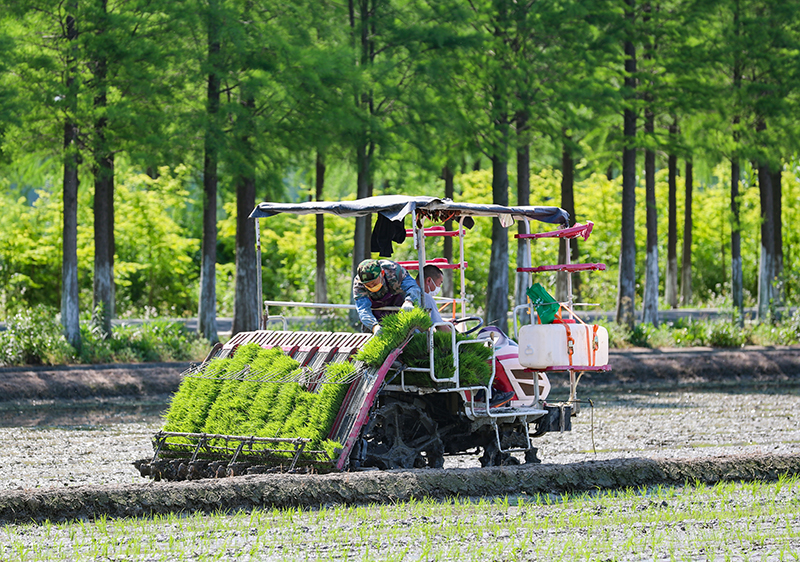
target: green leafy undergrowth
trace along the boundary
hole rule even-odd
[[[270,380],[284,379],[299,368],[298,362],[287,356],[278,348],[263,350],[256,344],[248,344],[238,348],[232,358],[213,359],[203,371],[203,378],[190,376],[185,378],[176,394],[166,415],[165,431],[279,438],[306,438],[311,440],[306,449],[312,450],[324,449],[331,455],[341,444],[326,440],[349,386],[343,383],[355,372],[351,363],[334,363],[327,365],[322,384],[312,392],[297,382],[266,382],[233,378],[234,374],[241,373],[249,364],[251,373],[268,374]]]
[[[432,323],[429,314],[424,310],[416,307],[412,310],[407,312],[403,311],[384,317],[381,321],[381,330],[379,334],[369,340],[354,357],[373,367],[380,367],[391,352],[402,344],[412,331],[417,330],[424,332],[431,327]]]
[[[491,376],[491,366],[492,348],[482,344],[466,344],[459,348],[459,377],[461,386],[483,386],[487,385]],[[453,359],[451,333],[436,331],[434,335],[434,371],[437,378],[452,378],[456,372]],[[404,350],[400,359],[410,367],[429,368],[428,333],[420,333],[414,335]],[[423,386],[435,386],[427,373],[414,372],[405,374],[405,383]],[[461,334],[456,334],[456,342],[474,338]]]
[[[76,350],[65,340],[58,310],[40,304],[32,308],[20,311],[8,319],[6,329],[0,332],[0,366],[41,364],[52,365],[65,364],[130,363],[164,361],[183,361],[202,358],[207,351],[208,342],[189,331],[180,322],[165,320],[151,320],[141,324],[113,326],[110,337],[105,336],[88,324],[83,322],[80,327],[81,337],[80,349]]]
[[[62,334],[63,328],[58,319],[57,311],[41,305],[37,305],[31,309],[19,312],[7,321],[7,330],[0,331],[0,365],[47,364],[71,363],[75,362],[75,351],[67,342]]]

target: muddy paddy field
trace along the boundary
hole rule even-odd
[[[111,375],[103,371],[57,370],[0,371],[0,390],[7,399],[0,403],[0,515],[0,560],[98,559],[121,560],[275,559],[520,560],[561,557],[607,560],[673,559],[800,560],[800,367],[800,348],[754,349],[738,351],[627,351],[613,354],[614,373],[585,377],[580,384],[581,413],[573,419],[573,432],[547,435],[538,440],[542,464],[481,469],[476,456],[447,458],[444,470],[351,473],[315,476],[263,475],[211,481],[172,483],[147,481],[139,476],[131,461],[152,456],[150,438],[161,426],[160,418],[182,366],[162,366],[153,371],[120,367]]]

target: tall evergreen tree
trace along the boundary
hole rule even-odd
[[[93,292],[93,315],[102,334],[109,338],[111,334],[111,320],[115,315],[114,258],[115,249],[114,236],[114,153],[110,148],[108,109],[109,79],[109,65],[117,61],[109,61],[108,53],[116,51],[111,44],[113,40],[109,37],[112,25],[107,0],[97,0],[92,7],[92,41],[88,42],[89,46],[87,56],[92,71],[91,90],[93,94],[93,110],[92,170],[94,178],[94,242],[95,250]]]
[[[682,252],[681,281],[681,301],[684,306],[689,306],[692,302],[692,252],[693,230],[693,213],[692,209],[693,191],[693,170],[692,159],[687,159],[685,167],[684,212],[683,247]]]
[[[636,152],[637,121],[635,104],[636,96],[636,51],[634,31],[635,19],[635,0],[626,0],[625,21],[626,37],[624,43],[625,62],[624,95],[626,102],[623,119],[625,144],[622,159],[622,224],[616,321],[632,327],[635,321],[634,307],[635,303],[635,276],[636,256],[635,221]]]
[[[81,348],[81,338],[79,322],[79,304],[77,248],[78,167],[78,136],[77,113],[79,84],[77,73],[77,45],[78,33],[76,17],[78,10],[78,0],[72,0],[65,6],[66,10],[63,16],[66,45],[66,58],[63,71],[64,81],[64,131],[63,142],[64,154],[63,195],[62,288],[61,314],[67,340],[76,350]]]
[[[217,209],[217,197],[219,156],[222,140],[222,129],[220,121],[220,104],[222,67],[223,61],[221,27],[224,20],[220,2],[224,0],[208,0],[205,15],[205,24],[207,41],[206,76],[206,115],[207,121],[204,133],[203,184],[203,226],[198,324],[198,332],[212,343],[218,341],[216,314]]]
[[[256,263],[256,255],[255,248],[256,242],[254,221],[248,217],[256,205],[256,185],[255,162],[251,116],[255,108],[255,99],[247,90],[243,88],[241,104],[245,123],[240,135],[238,145],[242,159],[237,168],[236,185],[237,224],[236,229],[236,268],[233,318],[231,332],[235,334],[244,331],[252,331],[259,328],[259,324],[261,304],[257,292],[257,281],[256,276],[261,274],[260,264]]]
[[[645,114],[644,135],[648,144],[644,152],[645,179],[646,229],[647,229],[646,244],[645,285],[644,292],[642,321],[657,326],[659,322],[658,311],[659,281],[658,246],[658,215],[656,198],[655,177],[656,170],[654,145],[655,141],[655,111],[654,79],[651,75],[648,79],[647,87],[644,93]],[[645,36],[644,61],[649,71],[654,65],[654,56],[656,49],[654,34],[646,29]],[[650,22],[652,6],[650,2],[646,2],[643,7],[644,14],[643,22],[646,27]]]
[[[667,247],[667,263],[665,279],[665,296],[666,304],[673,309],[678,307],[678,271],[677,248],[677,177],[678,173],[677,164],[677,156],[671,147],[668,157],[668,224]],[[670,147],[675,146],[675,139],[677,135],[677,124],[670,124]]]

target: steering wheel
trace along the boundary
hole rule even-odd
[[[475,316],[471,316],[469,317],[465,317],[453,320],[452,322],[455,326],[455,324],[470,322],[478,322],[475,326],[461,333],[465,335],[471,334],[481,328],[483,324],[483,318]]]

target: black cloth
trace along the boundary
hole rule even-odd
[[[371,252],[379,252],[380,257],[391,257],[393,252],[393,247],[392,242],[401,243],[405,241],[406,237],[406,233],[403,220],[394,221],[389,219],[379,212],[372,232],[371,239]]]

